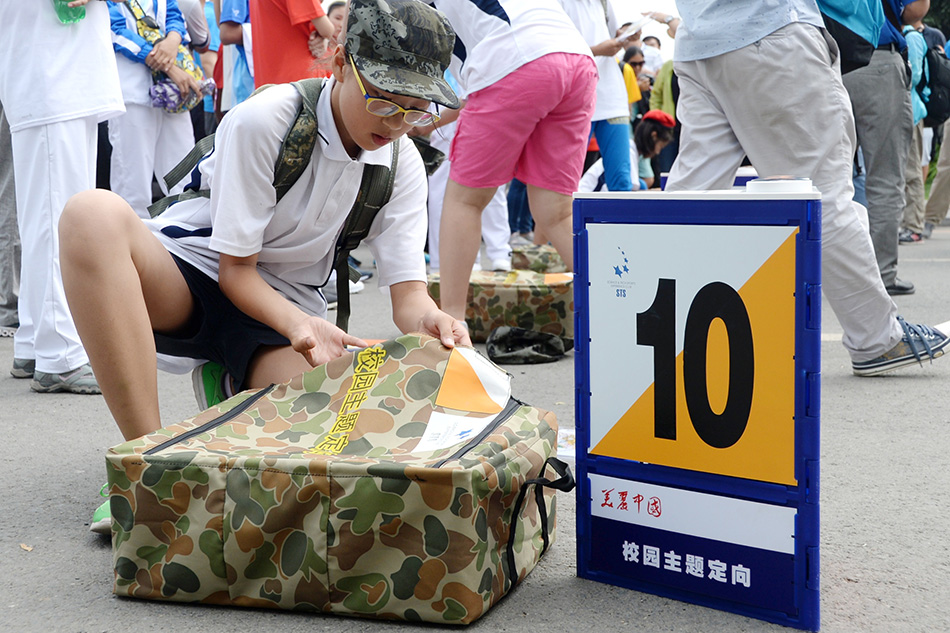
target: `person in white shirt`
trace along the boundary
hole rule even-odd
[[[815,0],[677,0],[683,23],[678,28],[674,64],[681,91],[676,114],[683,126],[679,153],[668,180],[667,191],[729,189],[745,155],[760,177],[788,175],[810,178],[822,195],[822,288],[844,331],[842,342],[851,355],[853,373],[862,376],[876,375],[943,355],[950,338],[932,327],[904,322],[884,288],[868,230],[867,209],[854,201],[851,174],[856,138],[854,119],[840,71],[837,46],[826,31]]]
[[[278,202],[273,184],[278,151],[302,101],[293,85],[273,86],[233,108],[219,126],[213,154],[199,165],[202,179],[210,188],[210,197],[177,202],[154,221],[144,224],[119,196],[100,190],[84,192],[69,201],[61,223],[66,290],[106,401],[123,435],[129,439],[160,429],[155,352],[211,360],[225,367],[236,390],[282,382],[345,353],[346,345],[365,347],[366,343],[326,321],[326,303],[319,290],[330,274],[335,244],[358,192],[365,164],[391,165],[395,142],[415,124],[432,123],[431,102],[457,108],[458,99],[441,77],[450,60],[454,36],[444,16],[416,0],[353,0],[345,43],[332,56],[332,77],[324,86],[317,103],[317,144],[307,169]],[[411,141],[401,142],[391,197],[374,218],[367,240],[378,263],[380,286],[389,288],[395,324],[404,332],[417,331],[437,336],[446,346],[471,343],[463,324],[438,309],[427,293],[424,256],[426,184],[423,164]],[[373,26],[382,21],[411,25],[402,37]]]
[[[62,391],[84,393],[100,392],[68,309],[61,278],[57,222],[69,196],[95,186],[98,123],[124,111],[110,35],[107,3],[77,0],[86,9],[86,16],[75,24],[61,24],[51,2],[0,2],[0,99],[11,130],[18,222],[22,253],[19,305],[19,327],[14,338],[14,365],[11,373],[17,378],[32,378],[31,389],[40,392]]]

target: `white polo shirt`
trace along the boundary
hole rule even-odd
[[[214,153],[199,165],[204,187],[210,187],[211,198],[179,202],[147,224],[170,251],[217,280],[218,257],[221,253],[243,258],[258,253],[258,271],[271,286],[310,314],[325,316],[326,304],[315,288],[325,285],[332,268],[335,245],[359,189],[364,163],[390,165],[392,144],[370,152],[364,150],[355,161],[347,156],[332,116],[330,97],[334,81],[331,77],[322,90],[317,106],[318,140],[311,162],[295,184],[278,203],[273,185],[274,170],[281,142],[293,121],[302,98],[290,84],[274,86],[230,110],[217,130]],[[365,240],[377,261],[380,287],[406,281],[426,281],[424,250],[427,228],[427,182],[423,164],[413,143],[402,138],[392,197],[377,215]]]

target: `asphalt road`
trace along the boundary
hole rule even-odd
[[[945,631],[950,629],[950,513],[948,509],[950,434],[946,392],[950,386],[950,359],[915,367],[885,377],[865,379],[852,376],[848,357],[840,343],[840,327],[825,303],[823,316],[821,433],[821,629],[827,632],[862,631]],[[101,397],[29,392],[29,382],[8,376],[13,354],[12,339],[0,339],[0,427],[4,435],[6,471],[0,482],[4,510],[0,517],[0,631],[85,632],[114,631],[165,631],[228,632],[279,630],[283,633],[325,631],[432,631],[433,627],[307,614],[138,601],[113,597],[110,540],[88,533],[88,523],[105,479],[104,453],[122,440]],[[560,494],[558,540],[535,571],[507,598],[469,628],[473,631],[773,631],[782,627],[727,613],[580,579],[576,575],[574,497]],[[925,244],[900,247],[900,276],[917,284],[917,294],[896,299],[908,321],[936,324],[950,320],[950,228],[941,226]],[[555,413],[563,428],[574,428],[572,356],[553,364],[510,368],[515,397]],[[390,320],[388,302],[371,280],[366,290],[353,298],[352,332],[367,338],[387,338],[398,333]],[[196,413],[189,376],[159,375],[163,421],[170,425]]]

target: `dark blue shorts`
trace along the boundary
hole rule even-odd
[[[172,255],[194,298],[195,306],[191,321],[181,330],[173,334],[154,333],[157,351],[172,356],[209,360],[224,366],[230,374],[237,389],[244,389],[248,367],[259,346],[290,346],[289,340],[270,327],[252,318],[241,311],[224,295],[216,281],[178,257]]]

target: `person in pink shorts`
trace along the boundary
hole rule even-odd
[[[572,197],[581,176],[595,101],[597,70],[589,47],[559,4],[540,0],[498,0],[490,4],[461,0],[433,0],[433,4],[447,16],[458,36],[455,53],[462,65],[458,77],[469,99],[460,114],[457,132],[450,151],[451,167],[443,208],[440,249],[442,310],[463,319],[469,278],[479,245],[481,214],[497,188],[515,178],[526,183],[530,207],[536,223],[572,270]]]

